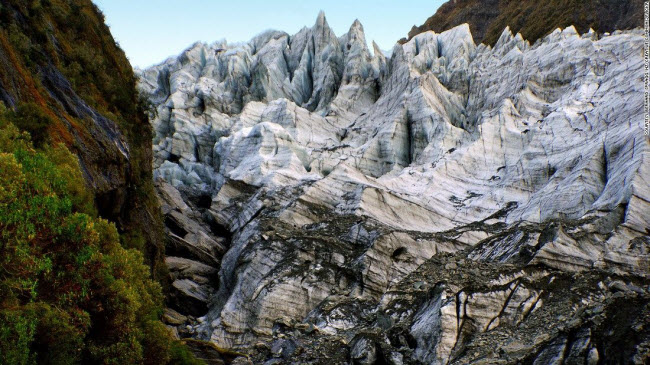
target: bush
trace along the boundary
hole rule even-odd
[[[38,147],[42,146],[47,141],[48,137],[47,128],[51,125],[53,125],[57,122],[38,105],[34,103],[23,103],[18,106],[15,111],[9,112],[7,116],[12,123],[21,130],[29,133],[31,137],[33,144]]]
[[[167,364],[180,353],[160,319],[163,300],[160,285],[153,280],[140,252],[122,247],[117,230],[113,224],[96,216],[90,195],[86,190],[76,157],[62,146],[47,147],[39,151],[33,148],[28,135],[3,118],[0,122],[0,364],[63,364],[82,363],[105,364]]]

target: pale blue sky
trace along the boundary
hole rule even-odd
[[[293,34],[304,26],[313,26],[320,10],[324,10],[329,24],[339,36],[347,31],[356,18],[363,23],[368,43],[375,40],[383,50],[390,50],[398,39],[407,35],[412,26],[422,24],[446,0],[320,0],[239,0],[224,1],[218,0],[93,0],[103,11],[114,36],[121,45],[134,66],[144,67],[161,62],[169,56],[178,54],[196,41],[212,42],[224,38],[231,42],[247,41],[255,35],[267,29],[277,29]]]

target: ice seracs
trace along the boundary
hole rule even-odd
[[[472,356],[459,350],[485,332],[536,323],[538,316],[575,306],[587,308],[609,296],[596,287],[583,304],[545,298],[549,292],[565,290],[550,284],[555,275],[623,275],[647,280],[649,274],[650,183],[649,140],[643,133],[642,32],[628,31],[600,38],[592,32],[581,36],[572,27],[556,31],[532,45],[506,28],[495,46],[476,45],[466,24],[442,33],[424,32],[403,45],[396,45],[389,60],[374,44],[370,52],[362,26],[357,20],[343,37],[336,36],[321,13],[315,25],[292,35],[271,30],[244,44],[196,44],[177,57],[141,72],[140,84],[156,107],[154,148],[156,177],[166,181],[165,189],[176,189],[197,212],[192,219],[199,221],[202,231],[227,237],[228,245],[211,288],[199,291],[210,296],[207,321],[197,327],[199,335],[227,348],[248,349],[259,337],[272,338],[281,323],[309,321],[326,333],[349,339],[379,324],[363,316],[390,309],[386,322],[407,330],[416,348],[394,354],[427,363],[446,363],[459,356]],[[532,332],[513,332],[512,336],[522,336],[520,347],[532,353],[559,340],[566,347],[579,346],[556,336],[528,338]],[[187,272],[213,272],[202,266],[189,263],[176,287],[184,293],[198,292],[187,280]],[[342,320],[333,309],[349,305],[365,308]],[[499,284],[481,280],[493,274],[513,275],[526,271]],[[353,352],[360,356],[370,350],[357,338]],[[418,293],[431,289],[427,300],[415,302],[414,284]],[[468,276],[474,276],[479,288],[467,293]],[[175,271],[183,261],[174,257],[168,261]],[[471,274],[475,266],[483,268],[488,276]],[[184,239],[194,251],[206,250]],[[402,304],[409,298],[415,309]],[[443,268],[430,266],[439,259]],[[502,344],[505,351],[520,351]]]

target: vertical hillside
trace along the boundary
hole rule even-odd
[[[163,240],[159,207],[152,188],[151,128],[135,87],[135,77],[126,56],[113,39],[101,13],[90,0],[0,0],[0,364],[163,364],[196,363],[181,344],[173,338],[161,321],[163,298],[161,285],[151,277],[163,278]]]
[[[129,246],[144,250],[149,261],[155,266],[160,261],[162,246],[159,215],[151,184],[151,133],[147,118],[138,102],[133,71],[124,53],[113,39],[100,11],[90,1],[48,0],[1,0],[0,5],[0,100],[9,108],[21,112],[41,115],[43,120],[40,126],[22,126],[26,130],[38,133],[41,140],[34,142],[54,144],[61,142],[79,157],[84,176],[93,193],[99,215],[116,223],[121,232],[126,232],[123,241]]]

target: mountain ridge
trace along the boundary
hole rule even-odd
[[[590,28],[600,33],[643,27],[642,0],[599,0],[595,1],[557,0],[542,2],[528,0],[524,1],[508,0],[452,0],[445,3],[422,26],[413,26],[407,37],[399,41],[404,42],[423,32],[432,30],[438,33],[464,23],[468,23],[477,42],[494,45],[503,29],[507,26],[515,33],[522,33],[523,37],[533,43],[558,28],[574,26],[579,33],[587,33]]]

